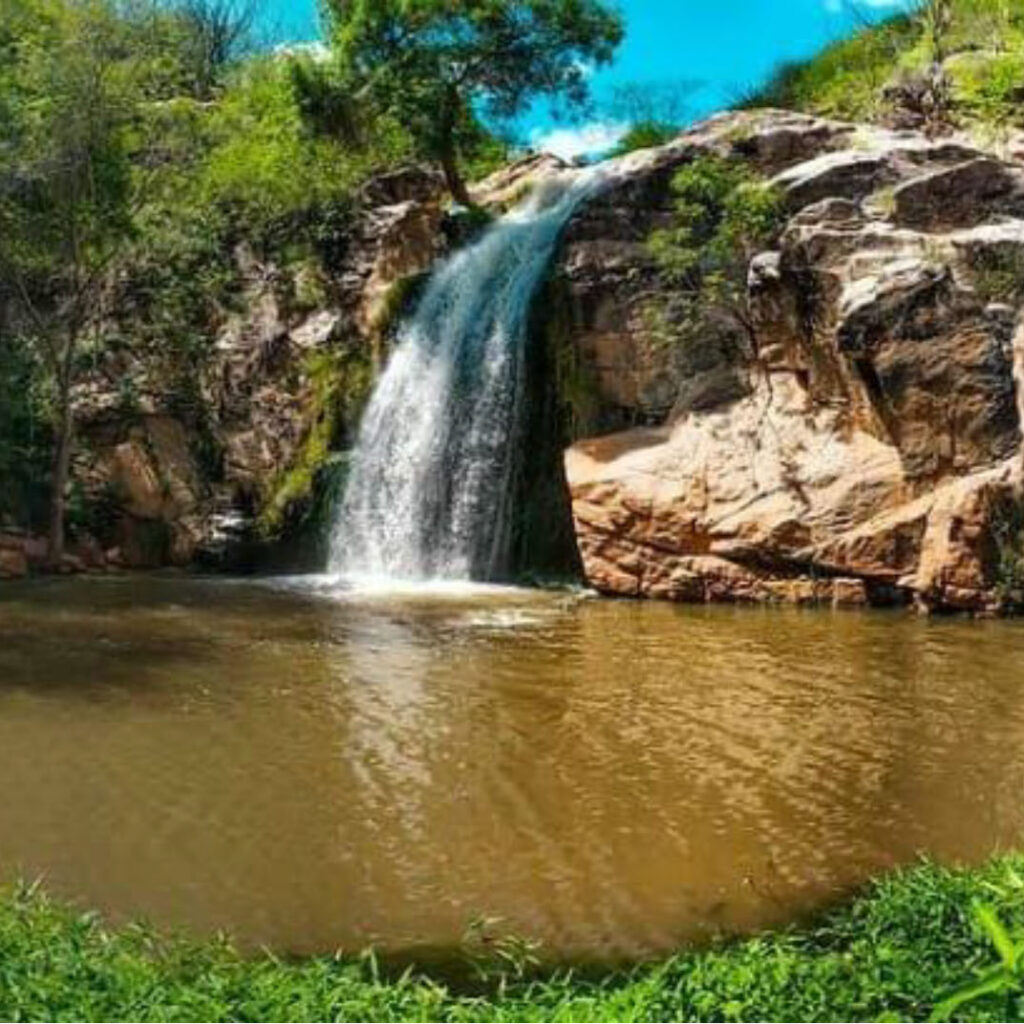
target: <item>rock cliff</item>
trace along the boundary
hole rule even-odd
[[[914,601],[928,609],[992,610],[1012,599],[1020,564],[1021,398],[1017,385],[1024,373],[1024,167],[991,158],[967,143],[770,111],[724,115],[707,122],[664,149],[636,156],[570,230],[560,263],[572,300],[571,335],[580,362],[590,368],[597,429],[632,420],[631,429],[580,438],[565,457],[578,541],[588,582],[605,593],[696,601],[780,601],[860,604]],[[704,153],[747,162],[783,197],[787,221],[776,247],[749,261],[746,307],[756,340],[748,357],[724,359],[713,350],[685,356],[657,344],[643,313],[665,288],[644,240],[667,217],[671,175]]]
[[[372,179],[364,188],[331,267],[265,264],[244,241],[224,257],[239,285],[237,300],[210,327],[202,342],[204,357],[190,392],[183,393],[161,362],[131,348],[97,365],[77,393],[78,440],[74,468],[75,485],[89,502],[94,531],[73,541],[68,568],[187,566],[197,563],[315,565],[316,550],[300,552],[293,542],[331,454],[350,445],[392,318],[400,311],[405,284],[425,272],[445,249],[441,179],[423,168],[411,167]],[[131,337],[138,317],[128,295],[112,328]]]
[[[607,594],[692,601],[794,601],[853,605],[914,602],[924,608],[990,611],[1020,600],[1024,539],[1020,509],[1024,358],[1024,165],[995,158],[965,140],[845,124],[777,110],[714,117],[663,148],[631,154],[609,166],[605,186],[572,220],[536,313],[551,401],[561,409],[565,466],[582,569],[589,584]],[[81,540],[71,566],[187,564],[215,556],[231,539],[262,537],[272,549],[293,532],[332,454],[346,449],[393,323],[417,279],[475,224],[445,212],[440,181],[412,167],[370,183],[317,301],[299,300],[304,285],[297,271],[262,265],[242,245],[232,258],[245,284],[238,308],[213,326],[212,353],[201,379],[202,431],[145,370],[131,363],[100,366],[79,395],[80,440],[75,480],[106,515],[103,541]],[[713,330],[684,346],[673,340],[673,287],[651,252],[650,235],[675,223],[672,177],[694,161],[708,155],[741,163],[780,195],[786,221],[774,245],[747,261],[744,312],[752,343],[737,348]],[[510,167],[479,186],[474,198],[494,213],[516,202],[534,179],[562,168],[554,158],[535,158]],[[33,541],[0,536],[0,573],[19,573],[33,556]]]

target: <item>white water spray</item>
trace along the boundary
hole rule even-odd
[[[526,346],[531,303],[551,259],[560,233],[578,205],[597,185],[596,171],[570,172],[540,183],[525,203],[489,228],[479,241],[448,259],[435,271],[413,315],[402,325],[395,350],[372,396],[361,426],[331,544],[330,571],[355,578],[482,580],[499,579],[507,566],[512,538],[516,476],[523,443],[522,415]]]

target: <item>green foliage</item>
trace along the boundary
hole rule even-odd
[[[994,581],[998,597],[1011,610],[1024,608],[1024,511],[1018,503],[1007,503],[995,509],[992,514],[993,534],[995,545]]]
[[[621,156],[637,150],[659,146],[669,142],[679,134],[679,128],[674,125],[655,122],[640,122],[632,125],[616,145],[612,152],[611,156]]]
[[[289,308],[297,311],[328,302],[329,272],[343,255],[354,196],[369,175],[407,160],[414,153],[410,134],[395,120],[369,110],[361,120],[366,135],[353,143],[308,130],[296,68],[313,66],[311,58],[248,54],[246,0],[131,0],[0,0],[0,316],[12,346],[33,356],[17,363],[0,354],[0,396],[17,395],[0,410],[0,514],[40,527],[39,503],[47,492],[62,403],[85,374],[108,381],[130,414],[144,390],[185,422],[207,478],[216,479],[223,461],[211,425],[204,381],[218,332],[242,306],[255,276],[272,267],[295,285]],[[489,137],[477,154],[484,168],[501,150]],[[76,492],[66,490],[77,521],[87,515]],[[32,395],[31,417],[22,407]]]
[[[38,527],[45,523],[45,512],[48,504],[51,439],[50,418],[46,393],[43,384],[44,375],[34,351],[3,330],[0,323],[0,525],[6,521]]]
[[[168,22],[179,38],[173,48],[177,65],[182,71],[183,82],[178,91],[187,91],[200,100],[210,100],[223,83],[226,72],[253,48],[254,23],[260,6],[253,0],[178,0],[161,20]]]
[[[973,916],[979,930],[988,938],[998,957],[994,964],[976,971],[974,978],[943,999],[935,1009],[930,1020],[935,1021],[948,1021],[963,1008],[981,1003],[997,1004],[1003,1001],[1005,1020],[1019,1019],[1024,1012],[1024,932],[1019,926],[1011,931],[1004,923],[997,909],[987,900],[979,900],[973,902]],[[1013,890],[1019,903],[1024,895],[1024,881],[1016,871],[1008,866],[1005,881],[996,891],[1005,896],[1008,888]]]
[[[458,169],[458,157],[472,154],[480,143],[479,115],[506,122],[522,112],[533,97],[562,98],[576,106],[587,98],[587,65],[608,63],[623,34],[621,18],[600,0],[328,0],[340,88],[407,126],[421,154],[441,164],[455,200],[465,203],[468,197]],[[326,104],[322,91],[313,107],[337,113],[337,104]]]
[[[937,48],[947,54],[986,50],[994,53],[1013,48],[1019,41],[1018,34],[1024,30],[1024,9],[1013,0],[922,0],[923,25],[929,36],[935,36],[933,28],[937,20],[942,23]],[[947,7],[945,14],[938,11],[939,7]]]
[[[501,918],[481,917],[471,922],[463,937],[462,954],[468,961],[478,979],[486,984],[496,984],[502,993],[510,980],[522,980],[534,973],[540,965],[539,955],[541,943],[503,931]]]
[[[751,171],[742,163],[706,156],[697,159],[677,172],[672,183],[676,224],[671,228],[657,231],[651,236],[650,247],[662,270],[673,282],[695,288],[708,285],[713,291],[725,286],[724,278],[735,265],[771,243],[781,227],[782,210],[779,195],[752,177]]]
[[[411,299],[420,291],[426,280],[426,274],[414,274],[397,278],[390,286],[382,298],[374,315],[371,326],[380,341],[388,338],[395,330],[410,307]],[[475,207],[467,211],[472,216],[479,208]],[[479,211],[486,217],[486,211]]]
[[[417,970],[387,971],[373,955],[284,960],[265,954],[243,959],[225,941],[193,942],[168,938],[136,925],[109,932],[94,915],[53,903],[35,888],[7,891],[0,900],[0,1018],[28,1020],[317,1020],[558,1021],[743,1020],[821,1021],[926,1020],[937,1010],[953,1010],[961,1019],[979,1021],[1020,1020],[1021,1005],[1007,1006],[1008,984],[997,992],[973,992],[954,1009],[941,997],[961,986],[964,978],[985,970],[997,937],[1002,972],[1012,949],[1018,980],[1024,905],[1019,879],[1024,861],[1012,855],[975,870],[951,870],[925,864],[883,880],[859,898],[804,927],[719,944],[630,969],[572,972],[537,969],[533,944],[496,937],[493,927],[480,930],[470,960],[484,957],[484,971],[472,987],[455,986]],[[984,921],[971,908],[984,904]]]
[[[828,47],[810,60],[783,64],[777,70],[769,82],[741,100],[740,105],[746,107],[775,107],[800,110],[828,116],[856,120],[873,120],[882,110],[882,88],[893,78],[904,53],[912,49],[921,37],[920,24],[913,18],[901,16],[877,26],[862,28],[851,36]]]
[[[616,122],[631,126],[614,150],[612,155],[622,155],[640,149],[661,145],[670,141],[681,131],[688,118],[687,100],[704,84],[697,80],[684,79],[675,81],[626,83],[615,88],[607,109],[609,117]]]
[[[743,100],[742,106],[772,106],[855,120],[875,120],[887,112],[886,88],[920,79],[933,61],[942,64],[951,83],[950,114],[954,121],[969,121],[996,128],[1021,121],[1021,101],[1024,77],[1024,6],[1008,0],[922,0],[916,12],[900,15],[874,26],[867,26],[807,61],[783,64],[768,83]]]
[[[984,250],[972,260],[971,270],[974,288],[983,301],[990,303],[1001,303],[1016,306],[1024,299],[1024,254],[1017,247],[1008,247],[1004,249],[990,249]]]
[[[372,149],[349,148],[338,140],[321,135],[311,136],[305,127],[289,63],[278,58],[259,58],[244,66],[206,119],[207,156],[198,170],[196,199],[200,205],[233,210],[247,227],[265,231],[282,223],[294,228],[295,213],[345,203],[355,187],[373,171],[402,161],[410,155],[409,138],[397,124],[384,118],[374,121]]]
[[[553,273],[545,283],[544,289],[535,305],[535,316],[542,317],[537,329],[542,331],[552,359],[556,383],[556,392],[563,406],[563,415],[568,439],[573,440],[590,435],[598,430],[600,403],[593,365],[583,360],[572,338],[572,305],[568,282],[560,275]]]
[[[309,511],[320,473],[325,469],[339,443],[352,440],[364,404],[369,394],[372,376],[367,356],[361,353],[326,353],[313,354],[308,360],[304,371],[310,382],[313,415],[311,427],[292,464],[270,483],[259,521],[260,532],[266,537],[273,537],[296,511]]]
[[[40,336],[44,354],[51,357],[60,346],[49,318],[68,320],[82,293],[129,230],[130,165],[125,140],[132,113],[132,94],[140,78],[124,67],[118,52],[127,39],[125,29],[102,4],[61,5],[16,3],[9,28],[11,45],[1,52],[0,90],[5,96],[9,116],[0,122],[0,269],[18,287],[9,301],[17,304],[32,336]]]
[[[676,287],[670,298],[671,308],[653,310],[653,320],[670,327],[675,340],[685,348],[715,342],[730,348],[752,346],[754,337],[746,316],[747,276],[749,261],[757,253],[772,246],[785,220],[780,195],[755,178],[744,164],[715,157],[701,157],[678,171],[673,181],[675,225],[652,233],[648,245],[664,277]],[[745,353],[732,351],[730,361]]]
[[[73,391],[81,364],[80,349],[86,343],[98,345],[108,292],[104,285],[116,254],[132,233],[133,178],[129,142],[139,98],[147,93],[152,70],[147,61],[128,55],[139,38],[135,18],[123,17],[101,0],[65,4],[53,0],[12,0],[5,45],[0,48],[0,92],[5,95],[6,118],[0,121],[0,309],[20,344],[32,347],[53,396],[53,471],[50,486],[49,558],[56,564],[63,553],[65,508],[74,430]]]
[[[1020,39],[1013,52],[990,54],[964,53],[961,58],[950,63],[954,103],[974,121],[998,131],[1019,122],[1021,115],[1021,102],[1024,97],[1024,39]]]

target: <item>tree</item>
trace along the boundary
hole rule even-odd
[[[951,93],[949,77],[944,63],[949,54],[949,42],[953,26],[953,13],[952,0],[925,0],[922,12],[930,52],[931,62],[926,75],[921,104],[927,133],[932,134],[941,132],[947,125],[951,103]]]
[[[654,232],[649,241],[650,250],[667,282],[673,332],[684,347],[716,345],[734,362],[757,354],[757,329],[751,318],[748,303],[748,277],[752,257],[773,247],[784,224],[784,208],[777,191],[755,176],[742,163],[706,155],[681,168],[673,178],[674,225]]]
[[[368,102],[402,122],[410,131],[424,156],[439,163],[453,198],[464,206],[470,201],[459,163],[479,137],[478,116],[507,121],[523,111],[532,99],[541,95],[577,108],[587,100],[589,67],[609,62],[624,33],[620,17],[599,0],[328,0],[335,54],[341,81],[358,103]]]
[[[628,125],[628,130],[614,150],[616,156],[638,149],[664,144],[679,134],[688,116],[688,98],[704,84],[700,80],[684,79],[679,81],[626,83],[615,88],[607,108],[609,116],[619,122]]]
[[[4,280],[4,330],[35,350],[49,372],[53,407],[53,451],[49,521],[49,558],[57,564],[63,555],[65,503],[74,433],[73,391],[82,344],[102,317],[105,275],[117,248],[130,232],[131,170],[127,144],[137,85],[126,64],[123,25],[101,0],[66,5],[40,0],[4,0],[12,45],[0,45],[0,95],[5,96],[5,117],[0,124],[0,280]]]
[[[211,98],[228,68],[252,51],[254,27],[260,10],[259,0],[182,0],[176,10],[184,36],[181,45],[181,56],[189,75],[191,87],[197,99],[206,100]]]

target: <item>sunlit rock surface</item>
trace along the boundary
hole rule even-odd
[[[586,579],[604,593],[692,600],[780,600],[848,605],[912,601],[927,609],[993,610],[999,603],[1000,525],[1012,516],[1024,470],[1021,440],[1024,327],[1017,301],[993,287],[991,265],[1024,268],[1024,165],[976,148],[969,139],[843,124],[777,110],[713,117],[664,147],[632,154],[607,166],[607,185],[572,218],[537,307],[538,324],[558,325],[542,367],[530,380],[567,409],[564,438],[575,529]],[[325,451],[340,452],[351,444],[363,396],[388,354],[393,329],[422,275],[482,225],[479,216],[449,211],[437,174],[410,166],[366,185],[318,301],[296,301],[304,283],[261,261],[243,245],[228,255],[246,283],[237,307],[214,330],[215,355],[200,394],[218,464],[205,467],[171,397],[129,364],[100,367],[77,395],[81,444],[74,475],[86,493],[110,504],[114,542],[98,553],[87,537],[72,554],[83,564],[188,564],[277,511],[281,537],[291,528],[290,474],[317,472]],[[744,160],[784,195],[788,220],[777,249],[756,255],[747,270],[756,356],[738,358],[725,324],[688,348],[667,344],[653,315],[671,293],[647,245],[652,231],[674,223],[671,177],[687,162],[707,153]],[[523,159],[475,186],[473,199],[493,216],[520,202],[536,182],[565,168],[555,157]],[[8,540],[3,572],[20,574],[25,543]],[[349,376],[334,381],[316,373],[327,362]],[[340,385],[350,390],[340,414],[335,399]]]
[[[1020,378],[1024,335],[1015,306],[987,296],[982,270],[993,255],[1024,268],[1024,168],[986,156],[962,143],[769,111],[716,117],[648,158],[625,182],[580,215],[567,240],[561,263],[575,297],[572,339],[593,370],[602,425],[632,421],[633,429],[580,439],[567,454],[566,463],[581,554],[589,582],[605,593],[690,600],[775,600],[853,604],[913,601],[928,609],[992,610],[998,603],[1000,529],[1016,505],[1022,463]],[[693,403],[694,376],[667,351],[652,359],[653,340],[639,313],[658,279],[642,241],[664,219],[672,171],[702,151],[748,159],[783,192],[790,219],[777,251],[757,256],[749,270],[749,299],[758,355],[728,368],[738,385]]]

